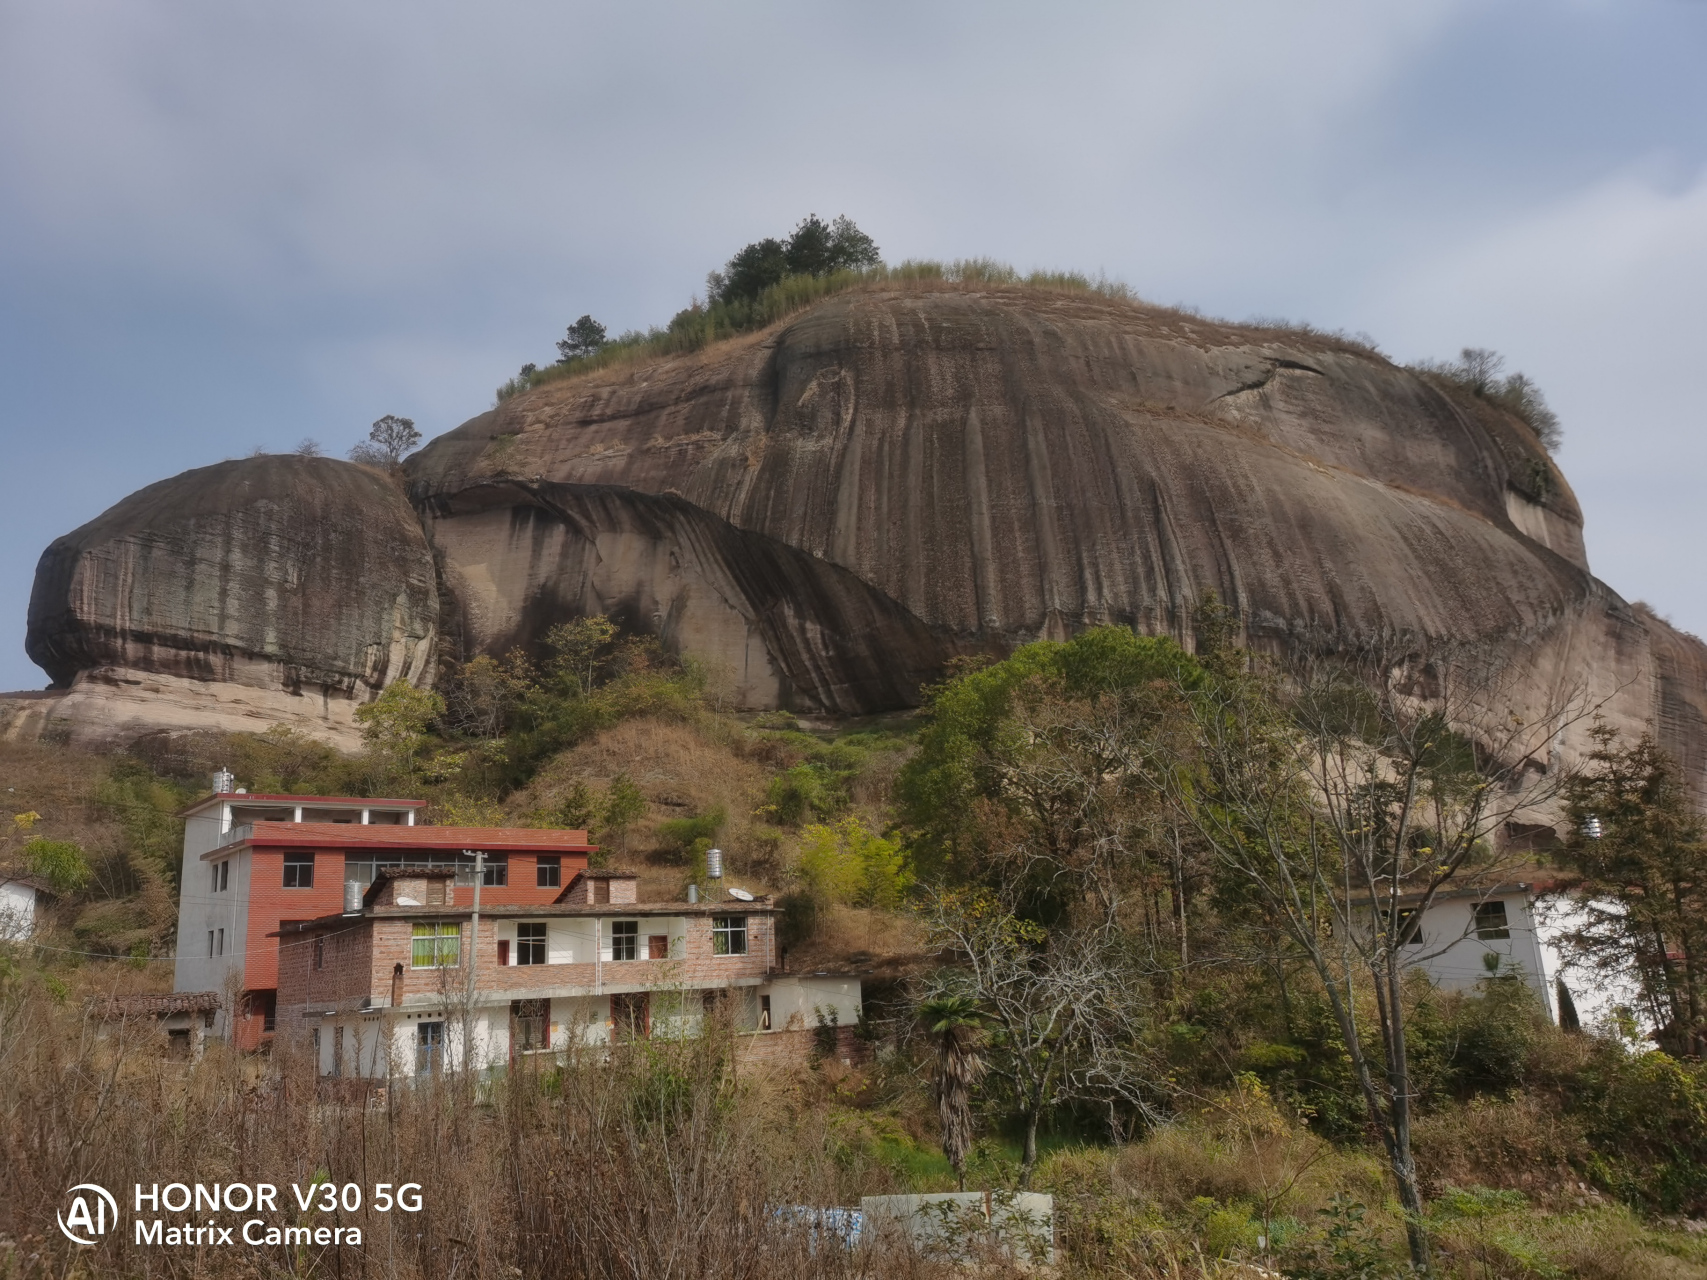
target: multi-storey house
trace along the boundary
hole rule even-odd
[[[861,994],[855,975],[781,973],[775,930],[776,908],[765,899],[640,903],[634,873],[596,870],[578,873],[549,904],[515,904],[482,896],[479,905],[455,889],[448,868],[388,868],[345,910],[279,929],[278,1033],[313,1051],[322,1075],[386,1079],[466,1066],[481,1070],[586,1044],[630,1037],[691,1034],[711,1011],[727,1009],[746,1058],[802,1059],[812,1052],[851,1056]]]
[[[184,811],[185,826],[175,984],[177,992],[213,992],[221,998],[214,1032],[249,1050],[265,1044],[275,1032],[279,958],[278,930],[287,923],[335,914],[360,898],[386,868],[441,870],[448,900],[471,903],[477,862],[482,862],[483,899],[493,906],[550,905],[593,851],[583,831],[421,826],[414,821],[423,802],[410,800],[251,794],[232,789],[229,774],[217,775],[215,793]]]

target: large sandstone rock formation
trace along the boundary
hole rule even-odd
[[[49,546],[39,564],[30,606],[26,650],[65,694],[21,707],[34,720],[57,722],[76,739],[112,739],[155,728],[261,729],[282,721],[347,746],[356,745],[352,711],[392,678],[431,679],[439,605],[432,558],[416,517],[394,481],[372,470],[327,459],[268,455],[200,468],[145,488]]]
[[[553,622],[604,611],[709,661],[741,703],[847,714],[906,706],[955,654],[996,651],[1106,621],[1191,641],[1195,608],[1210,590],[1235,607],[1252,646],[1333,652],[1443,638],[1480,642],[1525,672],[1518,703],[1536,711],[1579,687],[1625,729],[1656,728],[1699,780],[1707,768],[1707,648],[1619,598],[1589,573],[1572,491],[1525,425],[1480,400],[1447,392],[1355,344],[1306,332],[1241,328],[1079,293],[921,285],[841,293],[761,332],[689,355],[634,363],[536,387],[436,440],[408,462],[410,494],[439,564],[448,658],[536,643]],[[286,644],[262,639],[252,603],[223,613],[190,607],[203,576],[240,563],[247,601],[319,564],[320,552],[245,533],[222,545],[228,515],[192,535],[184,523],[227,486],[213,467],[144,491],[45,555],[32,608],[31,651],[58,681],[116,665],[213,689],[268,688],[283,698],[310,668],[328,700],[364,696],[389,674],[425,679],[434,618],[426,551],[394,495],[318,493],[327,513],[362,507],[379,524],[383,566],[344,564],[323,609],[305,611]],[[344,464],[268,460],[254,490],[296,465],[372,488],[384,481]],[[140,576],[179,603],[142,626],[132,603]]]

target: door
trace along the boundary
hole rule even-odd
[[[417,1027],[417,1046],[416,1069],[418,1076],[440,1071],[442,1064],[444,1022],[440,1021],[420,1022]]]
[[[649,992],[634,992],[611,995],[611,1006],[613,1038],[620,1040],[644,1038],[649,1035]]]

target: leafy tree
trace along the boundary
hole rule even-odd
[[[1197,662],[1170,639],[1141,637],[1124,627],[1090,628],[1067,643],[1044,641],[1025,646],[1004,661],[963,672],[930,692],[917,751],[899,773],[895,794],[914,854],[928,872],[946,868],[969,880],[986,872],[999,883],[1013,883],[1016,856],[1029,864],[1039,850],[1053,867],[1076,866],[1075,875],[1094,871],[1081,856],[1104,834],[1130,817],[1121,788],[1094,759],[1117,724],[1129,738],[1139,723],[1152,725],[1178,690],[1197,687],[1206,676]],[[1055,889],[1039,890],[1046,898],[1066,889],[1048,867],[1037,870]],[[1055,910],[1038,901],[1026,913],[1045,917]]]
[[[429,726],[446,710],[443,698],[434,691],[416,689],[406,679],[394,680],[374,701],[356,709],[355,716],[368,749],[370,764],[378,782],[385,783],[407,780],[415,773]]]
[[[567,829],[588,831],[590,836],[595,834],[594,827],[599,812],[598,803],[589,787],[582,780],[576,780],[571,787],[558,807],[554,816],[558,825]]]
[[[809,891],[818,902],[891,908],[898,906],[913,880],[910,861],[900,844],[868,831],[858,819],[850,816],[833,826],[809,825],[801,835],[800,871]]]
[[[556,343],[560,355],[559,364],[566,364],[573,360],[595,354],[608,343],[606,327],[588,315],[584,315],[569,325],[565,337]]]
[[[1568,784],[1566,795],[1570,831],[1561,860],[1585,878],[1579,898],[1582,922],[1566,940],[1591,968],[1605,972],[1634,971],[1662,1043],[1676,1053],[1697,1057],[1707,1054],[1707,825],[1689,803],[1674,764],[1650,735],[1626,745],[1611,727],[1597,723],[1591,731],[1595,745],[1584,771]]]
[[[348,454],[353,461],[392,470],[399,468],[404,457],[418,447],[422,438],[412,419],[388,414],[373,423],[367,440],[356,445]]]
[[[879,265],[881,260],[877,244],[847,217],[839,216],[831,223],[826,223],[813,213],[800,223],[784,247],[784,259],[789,275],[826,276],[838,271],[867,269]]]
[[[973,1122],[970,1093],[984,1070],[977,1048],[977,1037],[983,1021],[976,1001],[966,994],[939,993],[919,1003],[918,1014],[939,1048],[935,1088],[943,1152],[955,1173],[959,1190],[965,1191],[965,1163],[972,1144]]]
[[[603,614],[553,626],[547,633],[546,642],[555,655],[549,667],[571,690],[583,697],[591,695],[600,677],[609,668],[619,631],[616,624]]]
[[[706,284],[711,301],[726,304],[755,301],[767,289],[794,275],[821,277],[845,270],[859,270],[877,266],[882,262],[876,243],[843,215],[828,224],[811,213],[785,242],[771,237],[747,245],[730,259],[723,271],[711,273]]]
[[[621,840],[625,852],[627,847],[627,831],[645,815],[648,806],[644,794],[624,770],[614,776],[608,786],[602,809],[601,838]]]

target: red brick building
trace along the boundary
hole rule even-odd
[[[624,1036],[690,1034],[713,1008],[727,1006],[753,1057],[801,1058],[828,1038],[840,1055],[859,1015],[860,985],[856,977],[829,974],[787,975],[779,972],[774,907],[767,900],[639,903],[633,873],[595,871],[576,876],[549,904],[520,904],[482,894],[478,915],[447,869],[385,870],[351,910],[283,926],[278,932],[277,1033],[314,1049],[323,1075],[385,1079],[462,1066],[466,1041],[476,1070]],[[818,1030],[833,1023],[841,1034]]]
[[[386,869],[410,867],[441,872],[449,901],[471,904],[477,854],[484,856],[483,902],[496,906],[550,905],[586,863],[592,848],[582,831],[416,826],[419,801],[229,793],[215,795],[186,810],[175,990],[218,992],[224,1007],[214,1031],[251,1050],[269,1041],[275,1028],[279,962],[278,932],[283,924],[339,913]]]

